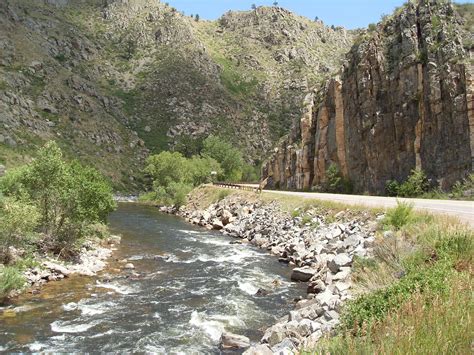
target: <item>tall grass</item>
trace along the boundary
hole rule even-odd
[[[397,309],[389,313],[385,319],[366,329],[364,336],[355,337],[349,332],[335,338],[323,340],[318,347],[310,353],[339,354],[468,354],[472,352],[471,348],[474,311],[472,276],[458,275],[453,281],[447,294],[433,296],[425,293],[417,292]]]

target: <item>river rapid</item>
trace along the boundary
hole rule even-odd
[[[247,336],[255,343],[260,339],[264,329],[286,314],[292,307],[292,298],[305,295],[305,285],[290,282],[290,268],[279,263],[275,257],[250,245],[231,244],[232,238],[193,226],[176,217],[159,213],[156,208],[122,203],[109,219],[112,232],[122,236],[121,244],[114,253],[110,267],[97,277],[75,277],[47,284],[39,295],[24,295],[6,308],[0,310],[0,351],[97,352],[117,352],[200,353],[219,354],[219,337],[224,330]],[[135,271],[117,271],[123,265],[123,258],[134,264]],[[255,295],[260,288],[269,292],[265,295]]]

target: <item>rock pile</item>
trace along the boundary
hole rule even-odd
[[[116,244],[120,243],[120,236],[110,236],[106,242],[106,247],[93,244],[83,247],[76,263],[68,263],[49,258],[45,258],[39,259],[39,266],[25,270],[24,275],[29,286],[35,289],[50,281],[57,281],[68,277],[74,274],[86,276],[95,276],[97,273],[105,268],[106,264],[105,260],[109,258],[112,253],[112,247]]]
[[[308,298],[298,302],[289,315],[267,330],[261,340],[261,344],[248,350],[247,354],[266,353],[289,353],[298,348],[310,346],[339,323],[339,312],[343,303],[350,298],[351,281],[350,277],[352,264],[355,257],[365,257],[371,254],[375,236],[376,222],[361,216],[355,217],[343,211],[334,216],[338,222],[329,223],[329,217],[314,210],[305,212],[304,217],[300,216],[292,217],[288,214],[282,212],[277,203],[265,204],[259,202],[249,203],[237,195],[228,197],[202,211],[182,209],[174,213],[186,218],[189,222],[210,229],[218,230],[225,234],[267,250],[279,258],[279,261],[294,267],[291,278],[295,281],[308,282]],[[165,212],[173,212],[167,208],[161,208]]]

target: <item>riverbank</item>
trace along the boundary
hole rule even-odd
[[[278,322],[266,330],[260,344],[246,351],[250,354],[280,352],[290,352],[313,346],[323,335],[332,331],[339,323],[340,311],[345,301],[353,298],[351,272],[353,263],[359,258],[364,258],[372,255],[378,219],[383,218],[382,213],[377,215],[367,211],[339,211],[335,213],[327,208],[304,206],[286,212],[279,201],[264,201],[258,195],[251,193],[233,193],[220,190],[215,197],[220,200],[212,202],[213,196],[216,192],[215,188],[207,187],[194,191],[185,207],[178,210],[162,207],[162,211],[179,215],[191,223],[209,229],[217,230],[226,235],[236,238],[236,243],[249,243],[267,251],[276,256],[281,263],[287,264],[293,268],[291,279],[298,282],[307,282],[308,297],[295,303],[294,310]],[[223,347],[228,337],[223,336]],[[245,346],[245,341],[234,346]],[[266,290],[259,290],[261,295]]]
[[[120,244],[120,236],[112,235],[102,240],[89,240],[83,245],[77,255],[73,260],[67,261],[37,252],[27,258],[30,266],[26,267],[21,273],[24,278],[24,285],[20,288],[11,291],[6,299],[11,299],[23,293],[28,292],[35,294],[41,292],[41,287],[49,282],[58,281],[65,279],[73,275],[88,276],[95,276],[107,266],[107,261],[111,256],[116,245]],[[22,254],[21,251],[15,250],[16,253]],[[22,257],[18,256],[19,260]]]
[[[417,318],[398,313],[421,298],[429,305],[436,299],[437,310],[428,309],[419,317],[425,317],[428,325],[433,313],[453,308],[446,296],[452,292],[459,293],[469,300],[469,281],[472,276],[473,235],[467,226],[460,225],[455,219],[413,212],[410,205],[401,203],[396,208],[383,211],[318,201],[302,201],[298,198],[270,196],[205,187],[193,191],[186,206],[178,210],[162,208],[163,212],[173,213],[182,216],[189,222],[205,228],[217,230],[236,238],[236,243],[250,243],[268,251],[293,268],[292,280],[308,283],[308,297],[295,305],[295,310],[268,329],[259,344],[247,350],[246,354],[304,351],[354,353],[357,345],[364,349],[386,349],[387,340],[382,336],[374,340],[361,330],[365,328],[376,334],[383,333],[379,328],[381,320],[396,318],[385,331],[396,337],[396,330],[403,326],[403,322]],[[447,329],[458,329],[430,341],[434,344],[444,341],[457,341],[457,349],[467,349],[469,345],[466,334],[472,323],[469,317],[467,321],[460,324],[449,317],[445,321]],[[425,333],[420,328],[420,323],[412,325],[412,341],[401,341],[396,346],[406,350],[414,349]],[[426,349],[435,348],[427,342]],[[460,302],[456,309],[464,307]]]

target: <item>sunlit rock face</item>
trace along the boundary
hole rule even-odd
[[[443,188],[447,188],[472,170],[474,117],[473,110],[473,70],[468,61],[469,54],[462,44],[461,20],[451,5],[423,0],[420,5],[408,4],[377,26],[376,30],[363,34],[350,51],[340,77],[332,79],[305,104],[306,112],[302,117],[298,135],[291,134],[276,149],[262,170],[272,188],[307,189],[325,182],[327,168],[334,163],[343,176],[352,183],[355,191],[383,192],[386,181],[392,179],[404,180],[415,167],[424,170],[431,179]]]

